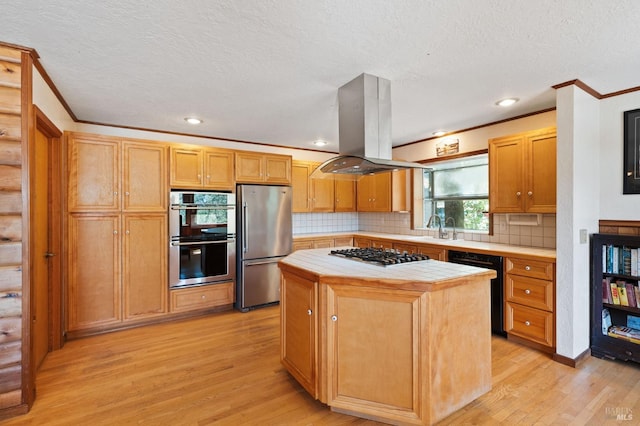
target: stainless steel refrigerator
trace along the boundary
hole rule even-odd
[[[287,186],[243,185],[237,185],[237,212],[238,216],[237,237],[236,309],[246,312],[250,309],[279,302],[280,298],[280,273],[276,263],[292,251],[292,188]]]

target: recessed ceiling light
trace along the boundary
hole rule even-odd
[[[517,98],[506,98],[496,102],[496,105],[503,107],[507,107],[512,105],[519,101],[519,99]]]
[[[439,130],[441,131],[436,131],[432,133],[432,135],[437,137],[442,136],[447,133],[445,131]]]
[[[313,142],[313,144],[317,146],[323,146],[327,145],[327,142],[321,139],[319,139]]]
[[[200,124],[203,122],[202,120],[194,117],[187,117],[184,119],[187,123],[195,125]]]

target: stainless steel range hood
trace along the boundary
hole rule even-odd
[[[356,179],[360,176],[395,170],[413,168],[426,168],[421,164],[392,160],[391,119],[391,108],[390,85],[389,80],[364,73],[338,89],[339,102],[339,156],[328,160],[321,164],[312,174],[312,178],[334,177],[346,179]]]

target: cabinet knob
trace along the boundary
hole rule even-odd
[[[125,191],[125,195],[128,196],[131,194],[127,191],[126,193]]]
[[[118,192],[116,191],[114,191],[114,196],[117,196],[118,194]]]
[[[197,178],[200,179],[201,178],[201,174],[197,174]]]
[[[337,317],[336,315],[332,315],[331,318],[332,321],[335,322],[337,321]]]
[[[205,177],[209,180],[210,179],[210,175],[208,175]]]
[[[633,352],[626,350],[625,349],[625,354],[628,356],[633,356]]]
[[[521,192],[519,190],[517,193],[516,191],[516,196],[519,197],[521,196]]]
[[[307,313],[310,317],[312,314],[312,310],[310,309],[308,309]]]
[[[202,295],[201,298],[203,300],[207,297],[204,295]]]
[[[532,191],[529,191],[528,193],[528,197],[529,195],[530,197],[533,195]]]
[[[523,323],[527,326],[530,326],[531,325],[530,321],[525,321],[525,323]]]
[[[126,230],[125,234],[128,235],[130,234],[130,231],[128,230]]]
[[[532,292],[528,289],[525,289],[524,293],[528,295]]]
[[[113,232],[114,235],[117,235],[118,233],[117,229],[116,231],[115,229]]]
[[[526,265],[525,268],[526,271],[530,271],[531,269],[532,268],[528,265]]]

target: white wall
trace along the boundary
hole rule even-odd
[[[556,351],[560,355],[574,359],[589,348],[589,308],[590,304],[589,247],[587,235],[598,231],[599,199],[598,197],[600,184],[597,171],[600,167],[598,152],[600,140],[599,105],[598,100],[575,86],[568,86],[557,90],[557,115],[558,131],[557,154],[558,161],[557,178],[557,195],[556,300]],[[580,229],[586,233],[584,240],[580,239]]]
[[[602,191],[600,193],[600,219],[619,220],[640,220],[640,194],[622,194],[623,180],[623,112],[640,108],[640,92],[636,91],[631,93],[604,99],[600,101],[600,120],[601,124],[600,133],[600,149],[598,153],[600,157],[601,166],[599,170]]]
[[[33,103],[40,108],[49,119],[62,131],[75,131],[130,138],[199,145],[279,154],[290,155],[296,160],[313,161],[324,161],[336,155],[335,154],[295,149],[290,149],[258,144],[233,142],[192,136],[177,135],[159,132],[137,130],[114,127],[80,123],[74,122],[40,74],[34,66],[33,71]]]
[[[464,132],[447,135],[446,138],[455,138],[459,139],[459,153],[471,152],[486,149],[488,148],[488,140],[492,138],[548,127],[556,126],[556,110],[547,112],[526,117],[516,120],[509,121]],[[436,158],[436,144],[443,138],[437,138],[426,141],[392,149],[394,159],[400,159],[408,161],[418,161],[428,159]]]

